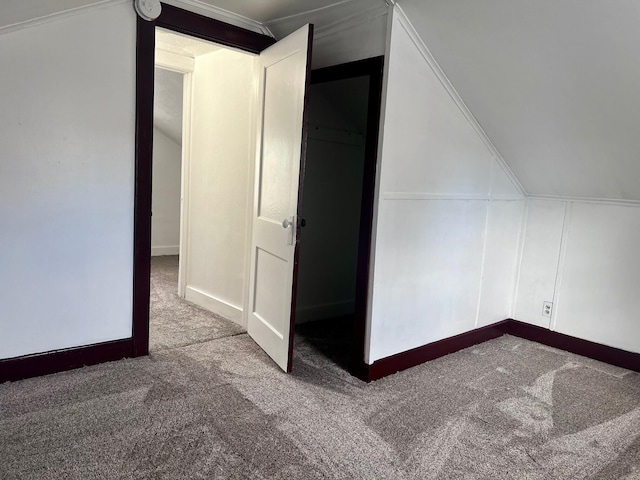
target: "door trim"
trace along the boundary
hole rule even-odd
[[[369,365],[365,363],[367,316],[369,305],[369,279],[372,248],[373,222],[379,134],[383,81],[384,56],[379,56],[371,58],[319,69],[312,71],[311,83],[316,84],[365,76],[369,77],[369,88],[363,181],[359,234],[354,325],[354,345],[352,349],[351,374],[365,381],[369,381]]]
[[[133,274],[132,349],[132,357],[143,356],[149,354],[149,308],[150,286],[151,236],[152,162],[153,148],[153,96],[155,53],[155,26],[256,54],[276,42],[273,38],[200,15],[163,3],[161,16],[155,22],[148,22],[137,17],[136,72],[135,168],[134,181],[134,235]]]

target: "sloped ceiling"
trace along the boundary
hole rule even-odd
[[[398,0],[400,5],[462,98],[501,153],[529,194],[636,200],[640,200],[640,3],[636,0]]]
[[[630,0],[397,0],[443,70],[529,194],[631,200],[640,202],[640,1]],[[200,4],[216,6],[265,24],[280,18],[346,3],[351,0],[196,0]],[[0,27],[100,0],[2,0]]]

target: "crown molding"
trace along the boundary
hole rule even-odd
[[[274,37],[267,26],[263,24],[248,18],[209,4],[199,0],[167,0],[165,3],[229,23],[245,29]],[[92,3],[72,8],[3,26],[0,27],[0,35],[23,29],[32,27],[59,20],[80,14],[113,6],[128,3],[132,4],[132,0],[99,0]]]
[[[320,26],[315,29],[314,40],[318,40],[337,33],[350,30],[358,26],[372,21],[384,16],[388,15],[388,9],[385,5],[375,8],[363,13],[359,13],[351,15],[329,24]]]
[[[273,37],[273,35],[267,26],[264,24],[249,18],[207,3],[201,0],[165,0],[165,3],[181,8],[208,16],[252,31]]]
[[[389,10],[385,0],[372,1],[354,0],[345,0],[323,7],[271,20],[265,23],[272,29],[277,32],[281,30],[291,31],[305,23],[314,23],[314,40],[319,40],[325,37],[349,30],[360,25],[370,22],[388,14]]]
[[[314,9],[307,11],[281,17],[269,20],[265,23],[269,24],[282,23],[300,18],[301,17],[307,17],[310,15],[318,14],[324,11],[330,10],[352,2],[352,0],[342,0],[330,5],[325,6]]]
[[[469,123],[494,157],[499,165],[510,180],[519,193],[527,196],[527,192],[506,162],[496,147],[466,105],[446,75],[433,56],[417,31],[404,12],[399,4],[395,3],[393,9],[396,13],[400,24],[423,57],[451,98]]]
[[[108,7],[127,3],[131,3],[131,0],[100,0],[93,3],[41,16],[0,27],[0,35],[40,25],[48,23],[92,11],[103,9]]]

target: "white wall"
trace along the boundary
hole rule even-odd
[[[180,214],[182,147],[167,136],[160,129],[154,128],[153,153],[152,212],[152,242],[151,249],[152,255],[178,255],[180,239]]]
[[[296,322],[300,322],[330,318],[354,313],[360,217],[365,148],[364,135],[332,102],[323,95],[317,85],[312,85],[309,108],[308,142],[306,159],[302,216],[308,223],[302,230],[298,278]],[[358,123],[366,123],[366,94],[362,105],[356,101],[349,109],[349,115],[357,117]],[[353,83],[349,81],[331,82],[335,87],[341,84],[347,97],[350,87],[367,90],[367,78],[359,83]]]
[[[369,329],[370,339],[369,362],[476,328],[509,317],[517,261],[520,229],[524,204],[523,197],[512,183],[474,122],[401,12],[395,9],[391,27],[387,73],[387,91],[382,148],[376,235],[372,309]]]
[[[334,5],[329,7],[288,17],[267,23],[270,30],[278,40],[282,38],[308,23],[314,24],[313,56],[312,61],[313,68],[319,68],[377,56],[384,55],[385,51],[388,8],[384,0],[354,0],[347,2],[338,2]]]
[[[529,198],[528,203],[528,214],[515,311],[515,319],[542,326],[550,326],[552,330],[584,339],[634,352],[640,352],[640,298],[638,294],[640,286],[640,206],[567,200],[548,200]],[[551,321],[541,316],[543,300],[555,301]]]
[[[189,185],[187,247],[186,298],[200,305],[237,322],[242,322],[242,310],[245,281],[245,256],[248,248],[247,223],[254,150],[252,131],[255,105],[254,56],[227,49],[196,57],[192,88],[192,134],[188,178]]]
[[[135,17],[129,4],[120,4],[0,35],[0,82],[4,93],[0,98],[0,255],[0,359],[130,337],[132,308],[133,189],[135,97]]]
[[[520,273],[517,286],[518,292],[513,318],[546,328],[550,328],[550,317],[543,315],[543,302],[553,302],[565,217],[566,202],[537,199],[529,198],[527,202],[525,230],[525,234],[520,263]]]

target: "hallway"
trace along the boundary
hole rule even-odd
[[[150,329],[150,351],[152,352],[205,342],[215,339],[237,335],[246,332],[243,328],[222,317],[197,306],[192,303],[180,298],[177,294],[178,270],[179,256],[158,256],[151,259]]]

